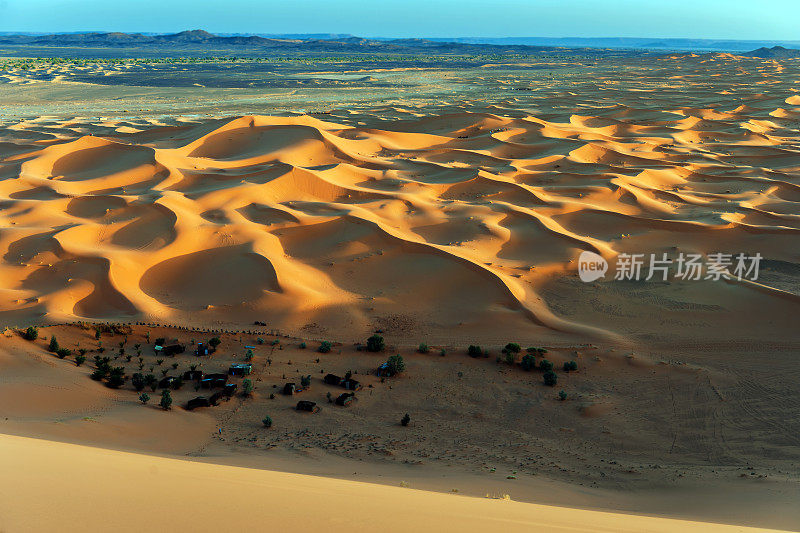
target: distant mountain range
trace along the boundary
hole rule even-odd
[[[172,34],[105,32],[83,32],[48,34],[24,34],[0,33],[0,46],[87,48],[135,48],[214,51],[288,51],[358,53],[421,53],[438,54],[459,53],[466,54],[543,52],[566,48],[587,50],[592,49],[595,54],[610,49],[622,54],[626,51],[715,51],[730,52],[745,56],[768,58],[800,58],[800,51],[785,46],[800,47],[800,41],[779,42],[691,39],[682,39],[542,37],[476,38],[436,38],[416,39],[364,38],[346,34],[213,34],[204,30],[190,30]]]
[[[800,49],[788,49],[781,46],[774,46],[776,47],[769,48],[763,47],[753,51],[742,54],[749,57],[768,58],[783,59],[800,58]]]

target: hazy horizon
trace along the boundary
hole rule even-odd
[[[768,0],[757,5],[743,0],[676,0],[666,5],[644,5],[632,0],[614,0],[600,4],[589,0],[499,0],[487,11],[485,4],[476,0],[440,0],[433,3],[420,0],[390,0],[378,6],[358,0],[343,0],[334,4],[317,0],[298,0],[291,4],[245,0],[232,0],[224,4],[178,0],[167,3],[148,0],[110,5],[99,0],[89,0],[67,3],[62,0],[0,0],[0,31],[27,33],[72,33],[88,31],[115,31],[131,33],[176,33],[189,28],[203,28],[214,34],[347,34],[370,38],[612,38],[800,41],[800,11],[793,0]]]

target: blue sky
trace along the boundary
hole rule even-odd
[[[474,36],[488,37],[541,36],[576,36],[669,37],[800,40],[800,0],[369,0],[216,0],[0,0],[0,31],[72,31],[89,30],[169,32],[200,28],[219,33],[347,33],[364,36],[411,37],[429,36],[436,37]]]

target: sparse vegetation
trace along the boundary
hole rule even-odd
[[[253,384],[251,380],[246,378],[242,382],[242,386],[243,396],[248,397],[252,395],[254,388]]]
[[[385,343],[383,337],[379,335],[375,334],[367,339],[366,347],[367,351],[372,352],[379,352],[385,350]]]
[[[521,364],[521,368],[526,371],[532,371],[536,366],[536,360],[534,356],[530,354],[527,354],[522,357]]]
[[[144,377],[141,373],[134,373],[131,379],[131,383],[136,391],[141,391],[145,388],[146,384]]]
[[[418,352],[422,354],[426,354],[430,352],[428,345],[424,343],[420,343],[418,348]]]
[[[59,348],[56,352],[56,354],[58,358],[63,359],[72,354],[71,350],[64,348]]]
[[[565,372],[576,371],[578,370],[578,366],[576,362],[574,361],[564,362],[563,368]]]
[[[392,376],[402,373],[405,369],[405,364],[403,358],[398,354],[389,357],[387,361],[388,371],[389,375]]]
[[[36,340],[38,337],[38,328],[37,328],[33,326],[29,326],[22,335],[24,339],[31,341]]]
[[[301,376],[301,386],[304,388],[308,388],[311,384],[311,375]]]
[[[322,341],[318,349],[318,352],[323,353],[327,353],[331,351],[332,345],[329,341]]]
[[[543,380],[544,384],[551,387],[557,385],[557,377],[556,373],[551,370],[547,370],[543,375]]]
[[[75,359],[76,366],[81,366],[86,360],[86,358],[83,354],[76,356]]]
[[[159,405],[165,410],[170,410],[173,402],[169,389],[164,389],[161,393],[161,397]]]
[[[48,351],[52,352],[54,353],[58,351],[59,347],[59,344],[54,334],[50,339],[48,346]]]
[[[484,355],[484,351],[480,346],[474,345],[470,345],[468,348],[467,352],[469,356],[475,358],[480,357]]]
[[[539,364],[539,368],[544,372],[548,372],[553,370],[554,366],[553,363],[546,359],[543,359]]]
[[[409,424],[411,419],[409,414],[407,413],[402,417],[401,421],[401,425],[405,427],[406,426]]]
[[[559,393],[559,400],[561,401],[565,401],[567,398],[567,393],[563,390],[562,389]]]
[[[265,428],[268,428],[272,427],[273,423],[273,422],[270,416],[266,415],[262,420],[262,422]]]
[[[150,399],[150,397],[147,393],[143,393],[139,395],[139,400],[143,405],[147,404]]]
[[[212,337],[208,342],[208,343],[212,348],[216,349],[221,343],[221,339],[217,337]]]

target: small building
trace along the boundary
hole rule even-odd
[[[311,401],[302,400],[297,403],[296,410],[300,411],[313,412],[320,410],[316,407],[316,403]]]
[[[327,374],[323,379],[324,383],[335,386],[340,386],[341,382],[342,382],[342,378],[333,374]]]
[[[390,377],[393,375],[389,367],[388,362],[385,362],[379,366],[376,373],[380,377]]]
[[[228,379],[228,374],[216,373],[214,374],[207,374],[202,378],[200,383],[202,387],[207,388],[211,388],[222,387],[226,384]]]
[[[210,407],[211,405],[209,399],[203,396],[199,396],[192,399],[187,403],[187,410],[192,410],[199,407]]]
[[[335,404],[341,406],[347,406],[351,403],[356,399],[354,393],[343,393],[335,400]]]
[[[293,383],[286,383],[284,386],[282,393],[285,395],[293,395],[295,392],[297,388],[295,384]]]
[[[346,379],[341,382],[342,387],[347,390],[356,391],[361,390],[362,386],[358,381],[351,379]]]
[[[197,344],[197,349],[196,347],[195,354],[198,356],[205,356],[209,355],[209,348],[203,343],[201,342]]]
[[[159,381],[159,388],[165,389],[168,388],[173,388],[178,381],[178,378],[173,376],[167,376]]]
[[[203,377],[203,372],[199,370],[191,370],[184,372],[183,377],[183,381],[200,381]]]
[[[252,365],[248,363],[234,363],[230,365],[229,374],[233,376],[239,375],[243,376],[251,374],[252,369]]]
[[[223,392],[227,398],[231,398],[235,393],[238,388],[238,385],[234,383],[229,383],[224,386],[223,391]]]
[[[178,344],[163,347],[162,351],[163,355],[172,356],[185,352],[185,346]]]

